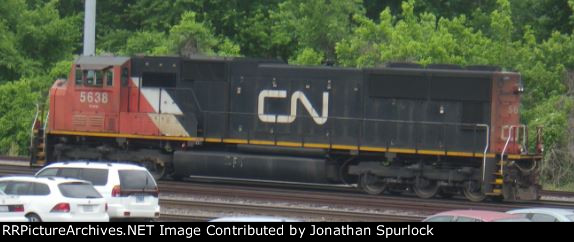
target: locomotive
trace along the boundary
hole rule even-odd
[[[471,201],[481,201],[488,198],[511,200],[533,200],[539,197],[539,167],[542,160],[541,127],[537,131],[536,151],[530,152],[527,146],[527,127],[520,123],[520,95],[523,91],[520,74],[486,66],[463,67],[448,65],[430,65],[426,67],[408,63],[392,63],[378,68],[346,68],[327,66],[294,66],[274,60],[213,57],[151,57],[81,56],[74,61],[68,79],[57,79],[49,91],[49,111],[46,116],[37,113],[32,129],[31,150],[31,165],[40,166],[50,162],[81,159],[88,160],[129,161],[142,163],[159,178],[220,177],[264,181],[283,181],[300,183],[351,184],[370,194],[399,193],[410,190],[422,198],[462,194]]]

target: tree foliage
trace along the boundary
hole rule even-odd
[[[574,134],[573,98],[574,85],[567,85],[563,82],[574,67],[574,13],[574,0],[487,0],[475,1],[453,0],[447,1],[313,0],[179,0],[167,1],[145,0],[101,1],[97,3],[97,36],[96,45],[98,53],[122,55],[211,55],[280,58],[294,64],[311,65],[330,64],[352,67],[375,67],[390,62],[416,62],[424,65],[435,63],[470,65],[497,65],[508,71],[520,71],[526,89],[521,110],[523,122],[530,126],[530,138],[534,137],[534,126],[541,125],[545,127],[546,159],[545,180],[574,181],[574,175],[557,168],[574,164],[573,141],[568,135]],[[54,78],[67,74],[72,56],[81,52],[84,1],[70,0],[3,0],[0,6],[0,153],[26,153],[27,137],[36,102],[44,102],[48,87]]]
[[[4,0],[0,6],[0,55],[2,56],[0,60],[0,84],[4,81],[16,80],[24,76],[30,76],[47,70],[56,62],[60,60],[71,56],[72,52],[79,43],[79,39],[81,35],[79,24],[81,19],[76,16],[72,16],[65,18],[60,18],[58,12],[55,7],[57,2],[56,0],[34,3],[37,1],[30,1],[30,7],[25,0]]]

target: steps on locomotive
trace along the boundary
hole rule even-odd
[[[495,170],[492,174],[492,178],[489,184],[493,187],[492,188],[491,192],[487,192],[486,195],[493,196],[501,196],[502,194],[502,188],[504,181],[503,175],[502,174],[500,168],[504,163],[504,160],[500,160],[496,163]]]
[[[46,162],[45,142],[44,137],[44,130],[41,128],[37,129],[34,129],[33,132],[34,137],[33,138],[33,143],[31,149],[31,156],[30,165],[33,166],[44,166]]]

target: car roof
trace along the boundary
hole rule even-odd
[[[61,167],[74,168],[92,168],[107,169],[111,168],[122,169],[143,170],[147,170],[146,168],[138,165],[127,163],[109,162],[95,161],[97,162],[91,161],[87,161],[79,160],[77,161],[73,161],[57,162],[49,164],[45,168]]]
[[[512,214],[511,214],[500,212],[484,210],[453,210],[449,211],[443,212],[433,215],[432,217],[439,216],[443,216],[447,215],[452,216],[461,216],[473,218],[488,222],[491,221],[503,219],[509,219],[518,218],[520,217]]]
[[[574,214],[574,209],[553,208],[547,208],[541,207],[543,208],[530,208],[516,209],[508,211],[506,212],[511,214],[520,213],[542,213],[555,214],[566,215],[570,215]]]
[[[44,177],[24,176],[5,176],[7,177],[2,177],[1,176],[0,181],[9,181],[7,180],[14,181],[21,181],[34,182],[55,183],[74,182],[78,182],[89,183],[88,181],[76,179],[74,178],[54,177]]]

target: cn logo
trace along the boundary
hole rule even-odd
[[[322,115],[320,116],[303,92],[299,91],[294,92],[291,96],[290,111],[290,115],[282,115],[268,114],[264,113],[265,101],[268,98],[287,98],[287,90],[263,90],[259,93],[258,100],[258,115],[259,119],[263,122],[272,123],[291,123],[295,121],[297,112],[297,102],[300,101],[312,118],[317,125],[322,125],[327,122],[328,117],[329,92],[323,92],[322,109]]]

